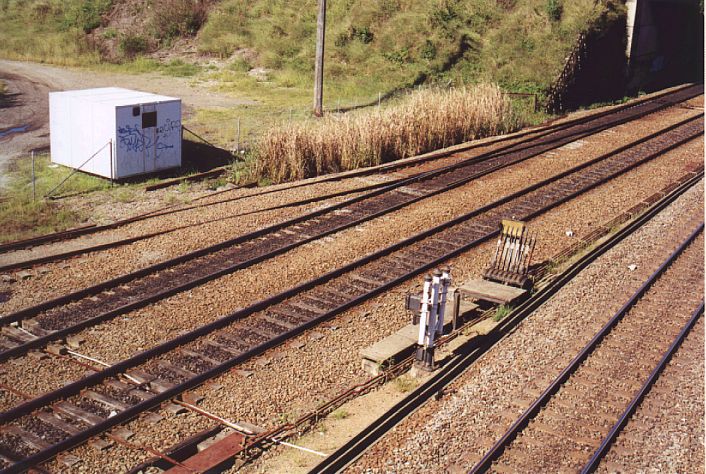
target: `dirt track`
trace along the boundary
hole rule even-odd
[[[7,135],[4,139],[0,133],[0,188],[2,186],[10,160],[37,148],[45,148],[49,146],[48,109],[48,93],[54,91],[114,86],[141,90],[181,98],[184,106],[184,113],[186,117],[198,108],[230,107],[254,102],[246,101],[203,89],[193,84],[190,79],[165,76],[157,73],[138,74],[112,73],[63,68],[36,63],[0,60],[0,78],[7,86],[6,100],[0,100],[0,132],[12,128],[30,125],[26,132]]]

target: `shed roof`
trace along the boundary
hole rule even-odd
[[[56,92],[49,93],[52,94],[62,95],[66,98],[74,99],[94,103],[98,103],[115,106],[134,105],[148,103],[155,103],[173,101],[178,101],[178,98],[122,88],[116,87],[105,87],[103,88],[97,88]]]

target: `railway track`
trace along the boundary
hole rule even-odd
[[[389,181],[361,186],[348,190],[288,202],[281,204],[224,217],[207,219],[194,223],[186,224],[111,241],[99,244],[81,247],[30,259],[14,259],[12,255],[1,260],[7,263],[0,264],[0,272],[7,272],[25,268],[30,268],[38,265],[65,260],[69,258],[85,254],[111,249],[167,234],[203,225],[230,219],[236,219],[260,213],[303,206],[358,193],[370,191],[400,182],[403,178],[397,178]],[[144,218],[160,217],[166,215],[239,200],[249,198],[254,196],[239,196],[228,199],[196,206],[188,206],[177,210],[154,213]]]
[[[323,321],[495,236],[499,220],[503,218],[530,219],[701,135],[703,131],[703,118],[698,116],[673,126],[663,133],[599,158],[529,187],[501,200],[428,230],[301,285],[237,311],[214,322],[147,350],[66,386],[33,399],[0,414],[0,422],[12,428],[13,463],[6,467],[6,472],[17,472],[42,462],[191,388]],[[51,442],[36,443],[37,429]]]
[[[687,325],[675,342],[633,400],[592,458],[583,471],[619,472],[672,469],[676,472],[700,472],[704,470],[704,458],[701,440],[703,436],[704,387],[703,380],[704,326],[703,309],[692,316],[693,327]],[[659,426],[670,433],[669,438],[652,430],[652,426]],[[680,402],[674,404],[674,394],[679,394]],[[669,456],[664,456],[664,452],[669,452]]]
[[[232,457],[237,457],[246,462],[252,461],[273,446],[273,439],[285,440],[291,437],[297,438],[314,426],[319,421],[348,401],[368,392],[374,387],[400,375],[411,367],[413,356],[390,366],[381,374],[364,382],[344,389],[333,398],[318,406],[295,421],[284,424],[253,437],[244,437],[237,432],[232,436],[240,438],[239,447],[225,451],[216,447],[211,448],[211,452],[218,452],[220,457],[209,465],[215,468],[228,454]],[[613,233],[616,228],[662,207],[663,203],[670,202],[676,197],[692,188],[697,180],[681,177],[658,191],[641,203],[598,227],[572,245],[563,249],[546,263],[562,261],[569,257],[575,256],[585,248],[594,245],[605,236]],[[183,440],[141,464],[135,466],[129,471],[136,474],[154,466],[166,469],[177,464],[167,456],[183,462],[190,456],[197,453],[197,445],[207,437],[211,437],[223,428],[218,426]],[[533,269],[536,285],[540,289],[558,277],[547,277],[542,265]],[[698,341],[694,342],[692,337],[690,342],[691,358],[695,358],[699,349]],[[454,340],[457,334],[452,333],[438,341],[442,347],[446,341]],[[671,393],[678,390],[673,372],[670,377]],[[683,355],[675,360],[677,367],[682,368],[681,362],[689,359],[689,355]],[[691,380],[683,373],[679,379]],[[698,386],[691,390],[698,394]],[[700,338],[701,346],[703,349],[703,337]],[[665,393],[661,390],[660,395]],[[197,456],[206,455],[202,453]]]
[[[637,393],[603,440],[601,444],[581,470],[582,473],[594,472],[608,453],[612,445],[625,426],[666,367],[675,354],[684,343],[686,338],[690,335],[695,333],[694,329],[697,323],[704,314],[704,303],[702,301],[698,308],[693,313],[689,320],[684,326],[679,334],[672,343]],[[703,338],[701,341],[701,354],[696,355],[696,350],[690,348],[695,359],[703,355]],[[701,327],[700,332],[703,336],[703,327]],[[677,393],[675,389],[671,393]]]
[[[370,193],[280,224],[163,262],[7,315],[0,316],[0,362],[16,356],[94,324],[139,308],[268,259],[311,241],[356,225],[434,195],[465,184],[484,175],[527,159],[548,150],[629,119],[635,111],[641,114],[662,107],[664,103],[647,102],[639,106],[627,109],[601,123],[582,123],[579,130],[563,130],[549,140],[515,150],[512,146],[507,150],[484,157],[466,160],[389,185]],[[702,89],[689,88],[669,97],[673,101],[680,101]],[[635,143],[640,143],[657,135],[652,135]]]
[[[663,366],[666,357],[681,341],[703,312],[703,291],[694,291],[695,284],[703,288],[703,221],[696,228],[645,282],[512,425],[469,472],[533,472],[582,469],[582,473],[592,471],[605,448],[612,438],[611,428],[619,419],[652,372]],[[679,300],[692,303],[691,310],[672,313],[670,308]]]
[[[491,332],[458,350],[458,355],[446,363],[431,379],[420,386],[401,401],[308,472],[315,473],[331,473],[342,472],[352,467],[351,472],[366,471],[370,466],[364,463],[355,464],[373,446],[384,445],[367,456],[382,460],[376,467],[383,470],[396,470],[401,465],[393,463],[386,464],[385,459],[399,459],[399,453],[386,457],[386,452],[399,448],[400,452],[414,451],[415,442],[405,446],[413,426],[433,424],[439,421],[427,418],[428,414],[412,419],[413,415],[426,401],[448,390],[461,390],[456,381],[484,354],[517,331],[520,324],[554,299],[579,276],[612,249],[619,248],[622,242],[640,231],[664,213],[669,214],[671,205],[684,193],[701,182],[701,176],[685,183],[660,199],[620,230],[582,256],[566,270],[552,279],[533,296],[517,308]],[[468,472],[468,459],[451,466],[443,466],[444,452],[431,451],[429,460],[431,464],[448,472]],[[405,463],[403,470],[430,466],[409,459],[410,463]],[[384,437],[395,430],[398,434],[390,443],[384,444]],[[450,416],[465,416],[465,404],[456,408],[464,411]],[[466,451],[470,448],[466,441],[459,446]],[[556,469],[546,470],[517,472],[555,472]],[[479,436],[485,436],[486,430],[479,430]],[[493,396],[490,391],[483,391],[489,398]],[[486,413],[481,422],[490,420]],[[429,439],[423,436],[418,441],[425,442]],[[434,410],[445,409],[443,404]],[[693,219],[701,218],[698,213]],[[459,439],[465,439],[460,432]],[[470,454],[466,458],[474,459]],[[396,444],[395,439],[403,445]],[[435,437],[439,431],[434,431]],[[411,426],[398,426],[407,424]]]
[[[580,125],[631,111],[633,117],[638,117],[682,102],[703,93],[703,85],[688,85],[683,87],[642,99],[602,112],[585,117],[520,133],[510,137],[503,137],[493,141],[495,143],[530,136],[513,144],[500,148],[495,152],[502,152],[542,138],[548,135]],[[70,239],[85,235],[115,229],[136,222],[152,218],[217,204],[235,201],[255,196],[259,196],[282,191],[284,189],[265,190],[265,191],[251,195],[224,199],[209,203],[203,203],[174,209],[173,206],[145,213],[105,225],[91,225],[28,239],[0,244],[0,254],[15,250],[29,248],[47,243]],[[335,181],[340,179],[394,171],[452,155],[464,151],[487,145],[487,143],[473,144],[426,154],[414,159],[386,164],[371,168],[346,172],[344,176],[334,176],[315,179],[317,183]],[[312,185],[308,182],[289,185],[285,190]],[[47,259],[24,263],[30,265],[51,261]],[[635,113],[633,109],[645,109],[646,113]],[[13,268],[17,266],[3,266],[0,270]],[[198,199],[212,198],[216,193]],[[98,249],[109,248],[109,246],[98,246]],[[92,251],[88,249],[82,252]],[[119,242],[123,244],[130,242]]]

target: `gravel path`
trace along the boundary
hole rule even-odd
[[[538,394],[528,387],[546,385],[563,369],[567,356],[577,353],[601,325],[605,323],[693,227],[693,222],[703,217],[703,187],[699,186],[690,190],[646,225],[587,268],[513,332],[478,360],[450,389],[451,396],[425,405],[365,454],[350,472],[441,472],[459,462],[462,469],[472,466]],[[630,271],[628,265],[637,265],[636,271]],[[580,303],[581,311],[572,310]]]
[[[652,473],[683,472],[704,472],[704,327],[703,315],[691,331],[641,403],[598,468],[597,472],[637,472]]]

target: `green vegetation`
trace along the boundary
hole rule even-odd
[[[401,393],[407,393],[415,389],[419,385],[419,381],[407,374],[406,374],[394,379],[394,384],[396,389]]]
[[[78,2],[64,2],[63,17],[62,27],[67,30],[73,28],[75,28],[85,33],[89,33],[101,26],[103,16],[110,10],[112,0],[85,0]],[[35,19],[44,20],[53,12],[59,12],[59,3],[44,0],[34,3],[33,7]]]
[[[182,0],[153,0],[154,5],[153,8],[152,27],[154,28],[154,35],[159,39],[169,39],[182,36],[192,36],[197,33],[207,16],[207,10],[204,1]]]
[[[248,151],[232,167],[229,180],[240,183],[257,180],[260,185],[301,176],[391,159],[459,140],[408,147],[395,154],[377,151],[363,158],[359,149],[340,162],[298,165],[256,174],[257,145],[268,132],[313,123],[311,117],[316,10],[313,0],[151,0],[147,3],[124,0],[0,0],[0,57],[57,64],[111,72],[154,73],[187,78],[194,87],[217,91],[243,101],[239,106],[195,109],[184,125],[217,146],[234,150],[239,130],[239,146]],[[399,0],[342,0],[328,3],[324,103],[327,111],[342,112],[326,119],[333,123],[349,115],[370,121],[376,115],[392,114],[409,101],[407,92],[415,88],[460,89],[480,84],[496,84],[505,91],[542,94],[558,75],[578,33],[597,20],[604,11],[615,9],[616,0]],[[25,237],[32,227],[38,232],[62,229],[81,221],[84,216],[60,210],[59,204],[27,200],[27,168],[24,163],[9,187],[13,196],[0,207],[3,239]],[[547,116],[535,112],[528,98],[511,97],[514,118],[502,117],[496,131],[512,129],[511,123],[537,123]],[[105,181],[83,175],[71,179],[65,193],[105,188]],[[177,58],[180,50],[194,48],[203,55],[192,63],[181,59],[158,60],[152,53],[172,47]],[[46,173],[41,189],[46,191],[69,171],[47,167],[45,157],[39,173]],[[113,191],[118,202],[138,198],[129,191]]]
[[[0,200],[0,243],[68,229],[79,225],[88,219],[88,209],[75,209],[67,205],[65,199],[52,200],[43,198],[68,177],[72,170],[63,166],[51,163],[48,154],[37,154],[35,161],[35,173],[36,201],[33,197],[31,160],[26,156],[13,162],[13,170],[9,173],[7,186],[1,191]],[[99,177],[76,172],[51,194],[55,197],[64,198],[76,195],[98,194],[92,198],[91,202],[131,203],[142,199],[144,183],[131,183],[111,185],[109,181]],[[190,198],[185,192],[189,190],[190,185],[186,183],[165,194],[163,201],[165,205],[190,203]],[[149,181],[158,182],[157,178]]]
[[[563,3],[558,0],[499,1],[495,0],[438,0],[429,2],[418,0],[348,0],[330,3],[327,19],[327,58],[326,77],[329,87],[329,106],[352,99],[375,98],[378,92],[384,93],[423,82],[452,82],[458,85],[470,82],[498,82],[513,91],[543,91],[561,68],[563,60],[578,32],[596,16],[592,0],[579,0]],[[311,2],[296,0],[292,2],[225,0],[213,10],[197,38],[197,46],[203,52],[228,58],[241,52],[255,51],[254,65],[272,70],[272,80],[284,87],[308,86],[313,69],[315,9]]]
[[[144,4],[118,0],[0,0],[3,27],[0,31],[0,57],[40,61],[134,73],[155,72],[192,79],[196,86],[213,89],[251,102],[238,107],[198,110],[186,125],[214,143],[233,149],[236,141],[236,120],[241,119],[241,143],[251,146],[271,126],[310,117],[316,18],[312,0],[223,0],[215,3],[201,0],[153,0]],[[327,110],[343,110],[363,104],[376,104],[380,97],[385,105],[398,92],[420,85],[459,86],[478,83],[498,83],[505,91],[543,93],[558,74],[577,34],[617,0],[600,0],[596,9],[593,0],[391,0],[346,0],[328,3],[327,36],[324,103]],[[180,61],[162,62],[150,58],[151,52],[171,45],[180,37],[203,54],[221,59],[201,66]],[[534,122],[545,118],[526,109],[525,120]],[[527,101],[512,99],[521,108],[527,108]]]
[[[148,48],[148,41],[144,36],[137,34],[129,34],[122,37],[119,42],[119,50],[125,57],[132,58],[140,54],[147,52]]]
[[[11,176],[5,200],[0,202],[0,227],[3,231],[0,235],[0,242],[9,241],[66,229],[77,225],[85,217],[79,212],[66,209],[57,202],[42,199],[45,195],[60,183],[72,171],[67,168],[50,164],[48,155],[38,155],[36,159],[35,171],[36,179],[36,201],[33,201],[31,160],[24,158],[17,161],[18,169]],[[109,188],[109,183],[102,179],[81,173],[77,173],[62,186],[58,193],[65,195]]]
[[[493,321],[497,322],[501,321],[511,313],[513,309],[512,306],[506,305],[499,305],[501,306],[497,307],[495,315],[493,317]]]
[[[30,60],[66,65],[91,64],[99,62],[100,56],[97,51],[92,50],[86,38],[86,28],[95,24],[96,15],[100,16],[104,2],[96,1],[86,2],[75,0],[36,0],[32,1],[0,0],[0,14],[2,18],[2,28],[0,28],[0,56],[11,59]]]
[[[326,73],[328,106],[349,105],[375,99],[378,94],[410,87],[423,82],[454,83],[497,82],[507,90],[542,92],[561,69],[563,60],[578,32],[595,19],[602,8],[593,8],[594,0],[577,0],[570,2],[559,0],[345,0],[330,3],[327,18],[327,58]],[[315,5],[309,0],[226,0],[214,3],[190,0],[153,0],[146,6],[136,6],[123,0],[0,0],[4,28],[0,32],[0,56],[68,64],[96,64],[103,57],[124,61],[171,44],[174,38],[191,37],[199,51],[225,59],[234,65],[230,72],[245,74],[244,66],[266,68],[273,87],[288,89],[298,97],[301,89],[308,90],[312,81],[315,25]],[[118,21],[121,9],[134,10],[135,22]],[[247,78],[237,77],[232,86],[238,92]],[[110,50],[111,44],[120,51],[116,59]]]
[[[330,415],[333,419],[338,420],[342,420],[348,418],[350,415],[348,411],[344,408],[339,408],[334,411]]]
[[[553,21],[559,21],[563,13],[563,0],[547,0],[546,9],[548,17]]]

